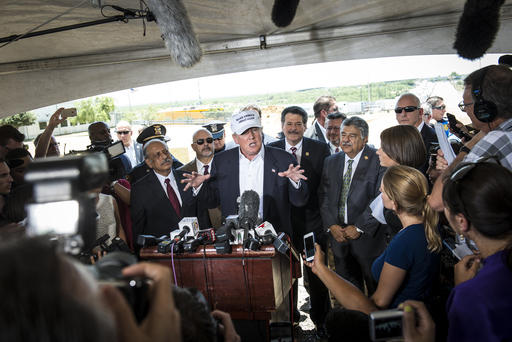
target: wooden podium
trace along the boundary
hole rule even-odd
[[[288,308],[288,304],[283,302],[291,287],[290,262],[289,258],[277,252],[272,245],[263,246],[257,251],[245,250],[239,245],[232,245],[232,254],[217,254],[213,245],[198,248],[195,253],[183,253],[171,255],[158,253],[156,247],[145,248],[140,251],[141,260],[157,262],[174,269],[178,287],[194,287],[201,291],[210,304],[211,308],[229,312],[234,320],[270,320],[272,312],[276,311],[281,305]],[[301,277],[299,261],[294,260],[292,264],[293,278]]]

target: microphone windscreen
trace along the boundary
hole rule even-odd
[[[201,59],[202,51],[194,32],[185,8],[181,0],[148,0],[148,6],[155,17],[166,46],[173,60],[183,67],[191,67]]]
[[[505,0],[467,0],[457,28],[456,39],[453,46],[457,51],[460,57],[467,59],[472,60],[482,57],[485,53],[492,45],[496,36],[499,26],[499,15],[500,9]]]
[[[276,26],[281,27],[285,27],[291,24],[294,18],[300,0],[275,0],[272,11],[272,20]]]
[[[242,193],[239,210],[239,219],[241,223],[249,222],[253,225],[256,223],[258,215],[259,207],[259,197],[258,193],[252,190],[247,190]],[[248,227],[249,230],[255,227]]]

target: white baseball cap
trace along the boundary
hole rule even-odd
[[[231,131],[239,135],[240,135],[248,129],[256,127],[261,128],[261,120],[259,115],[257,111],[253,110],[246,110],[232,115],[231,120]]]

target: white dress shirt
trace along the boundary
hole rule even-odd
[[[125,153],[129,160],[130,160],[132,167],[134,167],[138,164],[137,161],[136,154],[134,146],[134,142],[132,141],[129,147],[124,146],[125,150]]]
[[[294,146],[290,145],[287,140],[286,138],[285,141],[285,150],[291,154],[293,155],[291,148],[293,147],[297,148],[296,152],[295,150],[296,158],[299,165],[301,162],[302,151],[302,147],[303,139],[297,144]]]
[[[417,127],[418,130],[421,134],[421,131],[424,125],[425,124],[423,120],[421,122]]]
[[[263,145],[259,152],[253,160],[250,160],[243,155],[239,149],[239,182],[240,196],[247,190],[252,190],[258,193],[259,197],[259,207],[258,216],[263,219],[263,196],[264,174],[264,149]]]
[[[342,151],[341,148],[334,145],[329,141],[328,144],[330,151],[331,155]],[[336,149],[338,148],[338,152],[336,152]]]
[[[210,162],[205,164],[201,162],[197,157],[196,159],[196,164],[197,172],[202,175],[204,175],[204,166],[207,165],[208,165],[208,173],[211,173],[211,167],[213,159],[213,157],[210,161]]]
[[[182,201],[176,180],[172,171],[171,171],[167,177],[161,175],[153,170],[153,171],[157,177],[167,197],[167,186],[165,182],[166,178],[170,179],[170,184],[174,191],[179,201],[181,207],[182,205]]]

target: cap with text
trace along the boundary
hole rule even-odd
[[[257,111],[253,110],[249,110],[245,111],[242,111],[231,116],[231,130],[236,134],[240,135],[246,131],[247,129],[256,127],[261,128],[261,120],[259,115]]]

